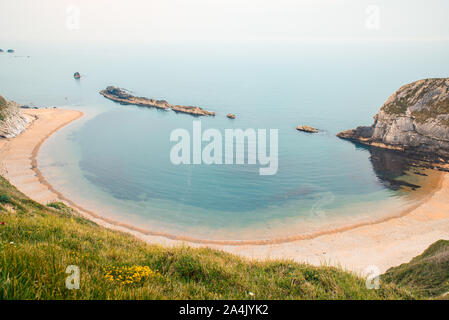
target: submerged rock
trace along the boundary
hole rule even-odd
[[[185,113],[190,114],[196,116],[215,116],[215,112],[211,112],[195,106],[171,105],[167,101],[163,100],[159,100],[151,99],[144,97],[137,97],[132,95],[125,90],[117,87],[109,86],[100,92],[103,96],[111,100],[119,103],[125,105],[134,105],[148,107],[152,107],[166,110],[170,109],[176,112]]]
[[[13,53],[16,51],[12,49],[8,49],[7,52],[9,53]]]
[[[0,97],[0,138],[11,138],[19,134],[24,131],[29,120],[22,114],[20,110],[20,106],[16,103],[12,101],[8,101],[1,96]]]
[[[304,126],[299,126],[295,128],[299,131],[301,131],[311,133],[318,133],[318,129],[316,129],[310,126],[306,125]]]
[[[227,113],[227,118],[231,119],[235,119],[236,118],[235,114],[229,113],[228,115]]]
[[[414,157],[430,161],[442,162],[449,160],[449,78],[442,78],[438,79],[427,79],[418,81],[405,85],[395,92],[383,105],[380,110],[374,117],[374,123],[370,126],[362,126],[355,129],[341,132],[337,134],[338,137],[377,147],[402,151]]]
[[[1,48],[0,51],[0,52],[4,52]]]

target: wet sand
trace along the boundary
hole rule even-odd
[[[84,216],[105,227],[130,233],[150,243],[156,243],[170,246],[185,245],[196,247],[205,246],[237,254],[254,259],[281,258],[319,265],[323,264],[338,265],[361,274],[367,266],[374,265],[382,272],[391,267],[408,261],[420,253],[432,243],[440,239],[449,239],[449,174],[433,173],[429,185],[429,189],[418,203],[412,207],[376,220],[325,230],[311,234],[263,241],[208,241],[175,236],[142,229],[103,217],[101,212],[93,212],[85,209],[70,200],[70,195],[63,195],[52,187],[38,169],[36,158],[40,147],[47,138],[59,129],[82,116],[82,112],[57,109],[31,109],[23,112],[32,120],[26,131],[14,138],[0,140],[0,173],[21,191],[34,200],[44,204],[54,201],[62,201],[76,209]]]

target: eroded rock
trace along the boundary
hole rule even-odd
[[[24,131],[29,120],[21,113],[20,109],[20,105],[12,101],[8,101],[0,95],[0,138],[11,138],[19,134]]]
[[[170,109],[176,112],[185,113],[190,114],[196,116],[215,116],[215,112],[211,112],[195,106],[171,105],[167,101],[163,100],[159,100],[151,99],[144,97],[137,97],[132,95],[127,91],[123,89],[113,86],[109,86],[104,90],[100,91],[100,94],[109,99],[124,105],[134,105],[148,107],[152,107],[165,110]]]
[[[442,78],[438,79],[427,79],[418,81],[405,85],[395,92],[383,105],[380,110],[374,117],[374,123],[368,127],[357,127],[356,129],[344,131],[337,134],[340,138],[353,140],[365,144],[383,148],[399,150],[414,156],[434,161],[445,161],[449,159],[449,78]]]
[[[295,128],[299,131],[301,131],[311,133],[318,133],[318,129],[312,127],[307,125],[303,126],[301,125]]]

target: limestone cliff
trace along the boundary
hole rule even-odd
[[[0,138],[10,138],[15,136],[19,134],[25,130],[28,119],[21,113],[20,106],[16,103],[12,101],[8,101],[1,96],[0,97]]]
[[[432,161],[449,161],[449,77],[441,79],[427,79],[418,81],[405,85],[395,92],[383,105],[380,110],[374,117],[373,125],[340,132],[337,136],[343,138],[378,147],[399,150],[416,157]]]

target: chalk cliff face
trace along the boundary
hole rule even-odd
[[[361,127],[351,130],[340,132],[337,136],[344,139],[348,139],[373,146],[399,150],[421,158],[433,161],[449,161],[449,78],[429,79],[417,81],[406,85],[397,90],[383,105],[374,118],[374,124],[368,127]]]
[[[20,106],[16,103],[12,101],[8,101],[1,96],[0,97],[0,138],[11,138],[19,134],[25,130],[28,119],[22,114],[20,110]]]

